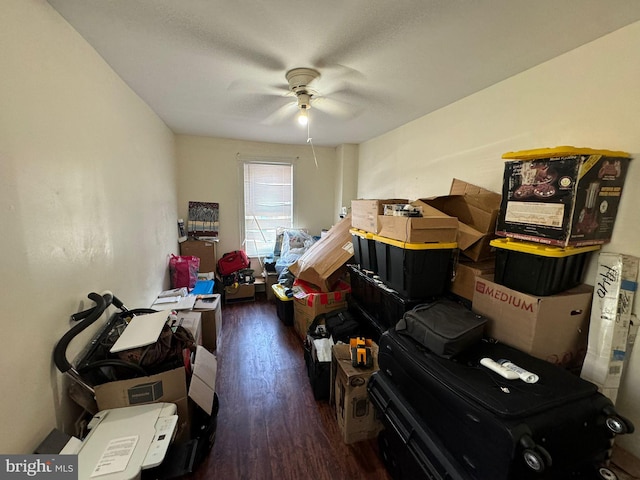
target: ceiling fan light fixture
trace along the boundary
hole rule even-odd
[[[299,112],[297,116],[297,120],[300,125],[305,127],[308,123],[308,108],[305,108],[301,107]]]

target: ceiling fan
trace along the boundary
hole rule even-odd
[[[288,70],[284,76],[288,85],[276,88],[277,96],[295,96],[295,100],[281,106],[261,123],[270,125],[282,122],[294,114],[295,110],[299,110],[296,116],[300,125],[307,125],[308,121],[309,111],[312,107],[327,114],[344,118],[356,115],[358,110],[354,106],[331,97],[327,95],[337,96],[341,93],[347,93],[349,88],[330,88],[328,83],[323,85],[328,90],[321,92],[318,84],[322,76],[319,70],[307,67],[299,67]]]
[[[297,106],[300,111],[297,118],[300,125],[307,125],[308,121],[308,111],[311,107],[311,100],[313,96],[317,94],[310,86],[312,82],[321,75],[317,70],[310,68],[295,68],[288,71],[285,76],[289,84],[290,91],[296,95],[297,99]]]

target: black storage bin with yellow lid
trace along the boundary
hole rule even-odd
[[[352,228],[350,232],[352,236],[352,241],[354,249],[354,258],[356,263],[360,265],[361,268],[375,273],[378,269],[376,252],[375,247],[374,234],[363,230]]]
[[[385,285],[378,278],[378,276],[369,275],[360,269],[353,265],[347,265],[352,290],[351,300],[355,301],[375,322],[380,332],[384,331],[396,325],[399,320],[403,317],[404,313],[413,308],[421,302],[420,300],[413,300],[405,298]]]
[[[457,249],[457,243],[409,243],[374,235],[379,277],[385,284],[406,298],[411,299],[424,299],[442,295],[448,290],[452,274],[454,253]]]
[[[540,296],[547,296],[556,294],[572,288],[582,283],[582,278],[587,260],[591,252],[600,249],[600,245],[595,245],[583,247],[559,247],[531,242],[516,240],[509,237],[491,240],[490,245],[496,248],[495,282],[520,292]]]
[[[273,284],[272,288],[276,301],[276,306],[278,318],[282,321],[284,325],[292,326],[294,322],[294,313],[293,298],[286,296],[286,288],[281,284]]]

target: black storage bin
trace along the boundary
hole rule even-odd
[[[377,272],[378,267],[377,262],[377,258],[375,246],[374,234],[361,230],[352,228],[350,230],[352,237],[352,241],[354,249],[354,258],[356,263],[360,265],[361,268],[373,272]]]
[[[490,244],[496,249],[495,271],[494,282],[524,293],[540,296],[547,296],[562,292],[581,284],[585,266],[591,252],[600,249],[599,245],[580,247],[559,247],[505,238],[491,240]]]
[[[452,273],[454,252],[457,248],[457,243],[407,243],[379,236],[374,236],[378,263],[378,273],[382,281],[388,286],[406,298],[413,299],[421,299],[443,295],[447,290],[451,281]]]
[[[364,310],[369,316],[373,318],[383,331],[394,326],[403,317],[404,313],[412,309],[422,301],[409,299],[402,296],[385,285],[376,277],[367,274],[353,265],[348,265],[348,269],[352,290],[351,298],[355,300],[360,308]]]
[[[330,383],[331,361],[319,362],[313,343],[313,338],[307,335],[307,339],[304,343],[304,357],[308,376],[313,394],[315,400],[328,400],[330,391]]]
[[[280,284],[275,284],[271,286],[274,293],[278,318],[287,326],[292,326],[294,321],[294,312],[293,299],[286,296],[284,286]]]

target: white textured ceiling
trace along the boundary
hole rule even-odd
[[[328,146],[363,142],[640,19],[640,0],[209,0],[47,0],[82,35],[133,90],[177,133],[291,144],[307,144],[308,132],[314,144]],[[282,107],[296,99],[286,93],[285,71],[295,67],[312,67],[320,70],[321,78],[313,85],[320,95],[312,105],[309,131],[293,122],[297,107]]]

